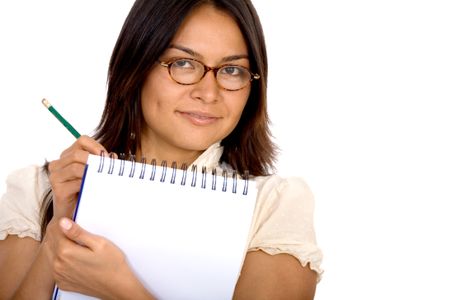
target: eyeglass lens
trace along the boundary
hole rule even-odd
[[[179,59],[169,63],[169,70],[170,74],[175,81],[181,84],[194,84],[200,81],[209,70],[214,70],[216,78],[220,86],[228,90],[237,90],[246,86],[251,80],[252,75],[250,73],[246,68],[235,65],[226,65],[216,68],[209,68],[196,60],[186,59]]]

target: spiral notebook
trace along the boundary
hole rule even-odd
[[[158,167],[154,161],[149,164],[100,156],[90,155],[86,166],[74,219],[84,228],[96,234],[106,237],[123,250],[131,267],[148,290],[158,299],[231,299],[248,246],[249,233],[255,205],[257,191],[254,181],[247,178],[243,179],[234,172],[218,172],[199,166],[177,169],[175,165],[168,166],[164,164]],[[90,297],[71,292],[59,290],[56,286],[53,299],[69,300],[74,299],[95,299]]]

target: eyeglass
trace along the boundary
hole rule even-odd
[[[244,88],[253,80],[258,80],[261,75],[252,73],[247,68],[237,65],[227,64],[216,67],[210,67],[205,65],[201,62],[194,59],[184,58],[178,58],[167,62],[159,61],[160,64],[168,69],[169,74],[174,81],[182,85],[191,85],[200,82],[207,72],[213,71],[219,86],[224,89],[230,91],[236,91]]]

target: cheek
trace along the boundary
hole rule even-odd
[[[242,91],[243,93],[239,95],[235,95],[237,96],[233,99],[230,99],[229,106],[234,118],[235,118],[236,123],[238,122],[240,118],[248,100],[248,98],[250,94],[250,90],[246,91]]]
[[[230,134],[236,127],[240,120],[242,116],[243,111],[248,100],[248,94],[243,94],[242,96],[238,97],[233,97],[229,99],[227,103],[229,116],[228,114],[228,124],[226,125],[227,129],[227,133],[226,135]]]
[[[158,105],[158,98],[155,92],[155,90],[149,82],[146,82],[146,83],[141,93],[141,106],[142,112],[145,118],[147,119],[149,115],[154,109],[154,107]]]
[[[146,116],[157,113],[159,111],[166,109],[170,106],[171,99],[174,99],[174,95],[169,92],[174,90],[169,85],[173,82],[168,82],[163,74],[156,72],[151,72],[147,77],[142,89],[141,94],[141,108],[144,116]]]

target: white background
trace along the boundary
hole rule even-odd
[[[279,160],[280,174],[303,176],[316,196],[316,228],[318,241],[324,253],[324,277],[318,286],[316,300],[332,299],[450,299],[448,272],[450,268],[450,222],[448,204],[450,200],[450,121],[448,105],[450,98],[450,10],[446,1],[429,0],[415,1],[386,0],[370,1],[280,1],[254,0],[265,30],[269,54],[269,108],[275,137],[282,150]],[[0,129],[2,139],[0,157],[0,193],[5,191],[4,179],[12,169],[54,158],[75,140],[40,103],[44,96],[82,133],[90,134],[99,121],[105,94],[107,66],[112,47],[133,1],[83,0],[74,2],[50,0],[32,1],[0,1]]]

